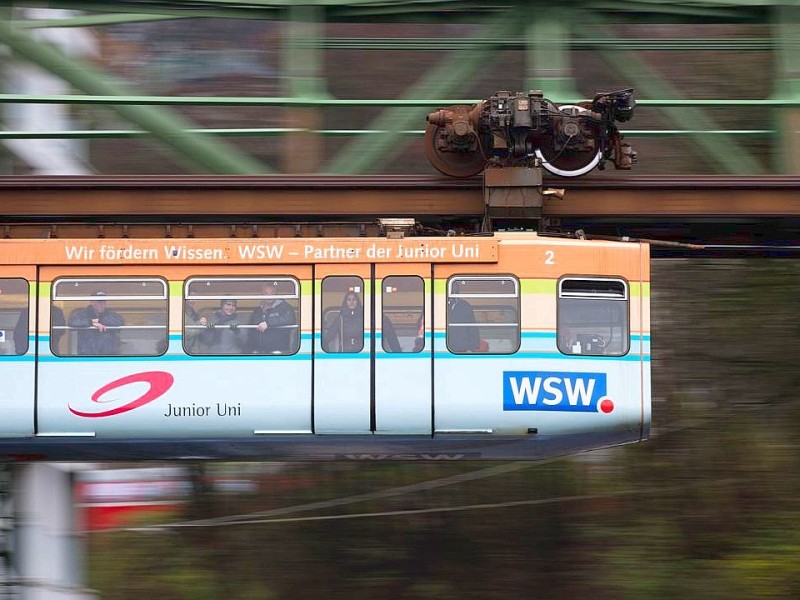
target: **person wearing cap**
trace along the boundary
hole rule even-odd
[[[296,327],[297,322],[294,308],[281,298],[275,298],[276,287],[272,282],[268,282],[263,285],[262,291],[265,297],[259,306],[255,308],[250,317],[249,324],[257,326],[249,331],[248,351],[255,354],[289,354],[296,351]]]
[[[204,353],[213,354],[239,354],[243,353],[246,340],[246,332],[238,327],[242,324],[237,310],[237,300],[232,298],[226,298],[220,301],[220,307],[208,322],[206,331],[202,334],[200,340],[204,346]]]
[[[68,324],[71,328],[77,329],[77,355],[109,355],[120,354],[120,341],[118,328],[124,325],[124,319],[115,311],[107,308],[106,293],[99,291],[92,294],[92,299],[87,307],[74,311],[70,317]]]

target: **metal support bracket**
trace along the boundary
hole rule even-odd
[[[483,185],[485,205],[485,216],[488,221],[498,220],[529,221],[536,223],[541,219],[543,202],[542,175],[542,170],[541,166],[525,167],[500,167],[486,166],[483,177]],[[522,222],[516,224],[522,226]]]

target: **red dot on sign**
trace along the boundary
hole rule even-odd
[[[612,400],[605,398],[600,403],[600,410],[604,413],[608,413],[612,412],[614,408],[614,404]]]

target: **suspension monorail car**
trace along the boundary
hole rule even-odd
[[[645,243],[553,238],[517,232],[472,237],[209,239],[65,239],[0,240],[0,460],[276,459],[281,460],[384,459],[537,459],[644,440],[650,426],[649,246]]]

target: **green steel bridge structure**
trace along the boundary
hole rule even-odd
[[[499,89],[541,89],[550,100],[566,103],[590,96],[588,85],[636,88],[637,114],[623,133],[640,151],[640,164],[646,173],[678,172],[743,175],[800,174],[800,2],[751,0],[620,1],[582,0],[547,2],[540,0],[307,0],[152,0],[0,1],[0,66],[32,65],[63,82],[64,94],[46,90],[0,88],[1,143],[35,140],[76,141],[96,148],[112,138],[122,145],[148,144],[171,157],[181,173],[218,174],[320,173],[353,175],[386,172],[420,172],[419,163],[404,166],[400,158],[420,142],[427,113],[441,106],[475,102]],[[56,45],[42,32],[73,30],[99,32],[137,25],[143,30],[167,21],[176,29],[205,35],[200,23],[261,23],[268,27],[272,82],[269,93],[253,93],[229,81],[208,91],[156,94],[135,80],[122,81],[99,60],[85,58]],[[21,106],[59,105],[73,115],[70,128],[15,127],[8,116]],[[197,115],[266,110],[249,124],[211,126]],[[0,161],[0,172],[10,175],[29,173],[23,161]],[[111,168],[87,160],[87,173],[104,174]],[[189,59],[183,69],[203,68]],[[359,81],[361,86],[344,87],[343,81]],[[676,155],[677,167],[662,158]],[[94,110],[112,117],[96,119]]]

